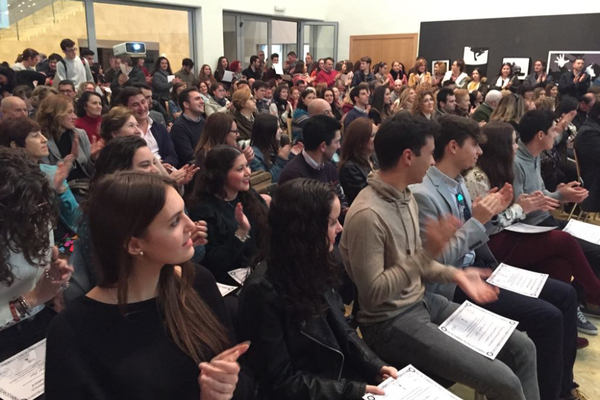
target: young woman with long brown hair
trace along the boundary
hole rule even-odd
[[[235,390],[236,398],[252,397],[253,388],[235,360],[248,349],[248,343],[229,348],[234,340],[220,294],[210,273],[187,262],[193,255],[195,225],[184,213],[184,204],[171,179],[155,174],[132,172],[121,172],[107,176],[94,184],[88,207],[89,223],[96,265],[100,273],[99,283],[85,296],[78,299],[55,319],[48,334],[46,368],[46,399],[84,398],[89,399],[199,399],[231,399]]]

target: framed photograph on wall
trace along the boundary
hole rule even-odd
[[[487,76],[487,68],[489,52],[489,47],[465,47],[463,57],[466,67],[466,73],[470,76],[473,70],[477,67],[480,71],[482,76]]]
[[[529,70],[530,58],[506,57],[502,60],[503,64],[507,63],[512,64],[513,68],[513,73],[517,73],[519,80],[524,80],[527,76],[529,74]]]
[[[548,57],[546,73],[551,76],[555,82],[559,81],[561,76],[566,72],[571,71],[572,67],[572,63],[576,57],[583,57],[584,61],[585,61],[584,66],[585,73],[589,75],[592,82],[600,78],[600,51],[550,51]]]
[[[430,71],[433,76],[435,70],[435,68],[434,70],[436,64],[439,63],[441,63],[445,65],[445,72],[449,71],[451,65],[450,60],[446,59],[447,60],[433,60],[431,65],[431,69]]]

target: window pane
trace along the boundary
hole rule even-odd
[[[234,15],[224,14],[223,19],[223,28],[224,50],[224,55],[228,60],[232,61],[237,59],[237,43],[236,22],[236,18]]]
[[[108,67],[109,59],[114,45],[127,41],[145,42],[147,53],[145,63],[145,67],[150,71],[156,59],[160,56],[164,56],[169,59],[173,72],[181,68],[182,59],[190,56],[190,36],[187,11],[147,7],[100,3],[94,3],[94,12],[99,58],[104,68]]]
[[[16,60],[17,56],[27,48],[32,48],[47,55],[54,53],[63,54],[60,48],[60,43],[63,38],[71,38],[79,48],[87,48],[87,38],[86,19],[84,5],[82,1],[66,0],[60,1],[42,0],[23,4],[23,0],[9,0],[7,5],[8,13],[8,28],[0,30],[0,61],[6,61],[12,65]]]
[[[248,64],[251,56],[256,55],[259,49],[262,49],[262,45],[268,44],[268,22],[259,21],[245,20],[242,27],[242,35],[244,43],[244,53],[241,61],[243,65]],[[266,54],[267,58],[270,55]]]

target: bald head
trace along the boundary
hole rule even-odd
[[[308,106],[308,112],[310,117],[318,115],[325,115],[332,116],[332,112],[330,104],[324,99],[317,98],[311,101]]]
[[[487,94],[484,101],[487,104],[493,109],[497,107],[499,102],[502,97],[502,95],[500,91],[496,90],[490,90]]]
[[[28,112],[26,104],[20,97],[12,96],[3,98],[0,104],[0,109],[2,113],[2,119],[10,119],[26,117],[28,116]]]

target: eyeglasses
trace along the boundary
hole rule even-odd
[[[235,135],[239,134],[239,130],[237,129],[233,130],[233,129],[228,132],[233,133],[237,134]]]
[[[466,203],[465,198],[462,193],[458,193],[457,195],[456,193],[456,198],[459,205],[459,206],[463,208],[463,215],[465,222],[469,220],[472,217],[471,212],[469,208]]]

